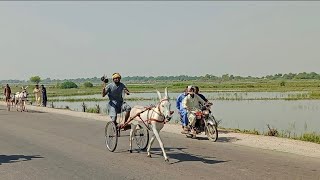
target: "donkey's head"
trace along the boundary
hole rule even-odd
[[[22,99],[27,99],[28,94],[27,90],[28,86],[24,87],[22,85],[22,93],[21,91],[20,95]]]
[[[157,92],[160,102],[158,108],[159,112],[169,121],[170,121],[172,117],[173,111],[171,111],[171,105],[167,90],[167,88],[165,88],[165,95],[162,99],[161,94],[158,90]]]

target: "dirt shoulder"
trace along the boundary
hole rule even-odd
[[[291,153],[304,156],[320,158],[320,144],[313,143],[290,139],[275,137],[259,135],[244,134],[240,133],[236,133],[220,130],[219,133],[219,137],[218,142],[226,143],[230,143],[257,148]],[[29,110],[61,114],[76,117],[84,118],[102,121],[108,121],[110,120],[108,116],[100,114],[96,114],[80,112],[71,111],[69,110],[38,107],[28,105],[27,107]],[[176,124],[166,124],[162,131],[171,133],[180,134],[183,136],[180,132],[181,130],[181,126]],[[5,102],[0,102],[0,105],[5,105]],[[203,137],[205,135],[199,135]]]

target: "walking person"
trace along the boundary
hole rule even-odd
[[[45,87],[43,86],[45,85],[41,85],[42,99],[42,106],[45,107],[46,107],[47,103],[47,92]]]
[[[9,85],[7,83],[4,89],[5,102],[7,103],[7,110],[10,111],[10,107],[11,93],[11,89]]]
[[[35,95],[35,101],[37,106],[40,106],[41,104],[41,91],[38,84],[35,86],[35,90],[34,88],[33,92]]]

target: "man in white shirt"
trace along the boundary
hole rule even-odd
[[[41,105],[41,89],[40,91],[39,86],[38,83],[35,87],[35,90],[34,88],[33,92],[35,95],[35,97],[36,105],[39,106]]]

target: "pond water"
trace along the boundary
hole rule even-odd
[[[221,120],[221,126],[228,128],[248,129],[252,130],[255,129],[261,132],[266,132],[268,123],[272,127],[277,128],[279,132],[283,131],[299,134],[306,132],[315,132],[320,133],[320,100],[301,100],[289,101],[281,100],[290,96],[299,95],[305,95],[309,92],[205,92],[204,95],[209,99],[219,99],[223,98],[234,99],[238,99],[241,101],[227,100],[214,100],[213,112],[217,120]],[[134,98],[153,98],[156,100],[127,101],[130,106],[139,105],[148,106],[148,105],[157,103],[157,93],[133,93],[126,97]],[[56,108],[65,108],[67,105],[71,110],[82,111],[82,102],[73,102],[62,101],[53,103]],[[172,122],[179,122],[177,110],[175,107],[175,98],[181,93],[170,93],[172,108],[175,112]],[[107,98],[103,101],[96,102],[92,101],[84,102],[89,107],[95,107],[98,103],[101,108],[103,113],[106,113]],[[60,97],[54,97],[60,99],[66,99],[71,98],[75,99],[94,98],[102,98],[100,94],[95,95],[78,96]],[[257,99],[266,98],[277,98],[280,100],[245,100],[248,99]],[[51,102],[48,102],[48,106],[51,106]]]
[[[301,95],[305,95],[309,93],[305,91],[301,91],[303,92],[207,92],[201,93],[208,99],[219,99],[223,98],[230,99],[259,99],[268,98],[273,99],[275,98],[280,99],[284,99],[290,97],[288,96]],[[82,99],[95,98],[100,99],[102,98],[101,94],[97,94],[93,95],[75,96],[62,96],[54,97],[54,99]],[[157,94],[155,93],[132,93],[128,96],[125,97],[130,98],[143,98],[150,99],[157,98]],[[169,93],[169,97],[175,98],[181,93]]]
[[[320,133],[320,100],[300,100],[296,101],[274,100],[252,100],[232,101],[216,100],[212,109],[217,120],[221,120],[221,126],[226,128],[255,129],[261,132],[267,132],[267,124],[269,124],[280,131],[284,131],[298,134],[306,132],[316,132]],[[54,102],[54,106],[63,108],[66,106],[73,110],[78,111],[82,110],[81,102]],[[147,106],[151,104],[156,104],[157,101],[150,100],[146,101],[127,101],[130,106],[139,105]],[[97,103],[101,107],[103,112],[106,112],[107,101],[101,101],[99,102],[84,102],[89,107],[94,107]],[[175,111],[173,121],[179,121],[178,113],[175,107],[175,101],[171,101],[173,110]]]

